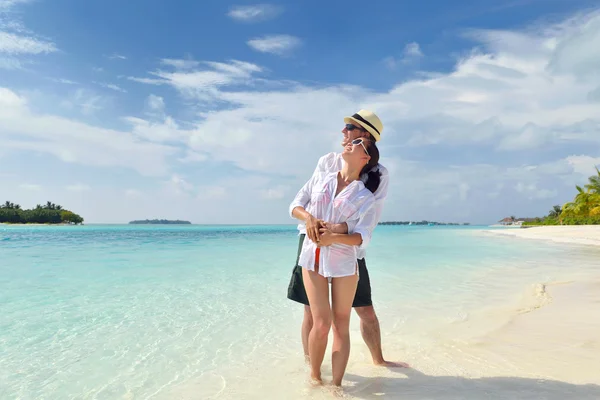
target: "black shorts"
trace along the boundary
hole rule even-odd
[[[304,287],[302,273],[302,267],[298,265],[299,258],[305,236],[306,235],[302,234],[300,236],[297,257],[288,288],[287,298],[305,305],[309,305],[308,298]],[[352,307],[357,307],[372,306],[371,290],[370,281],[364,258],[358,260],[359,276],[358,284]]]

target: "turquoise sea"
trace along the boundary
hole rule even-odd
[[[39,226],[0,226],[0,399],[288,399],[318,396],[307,387],[300,338],[301,306],[286,299],[286,292],[297,249],[296,226],[145,226],[137,225]],[[600,276],[599,249],[483,235],[480,227],[378,226],[367,254],[375,307],[380,318],[386,358],[427,362],[435,347],[446,340],[443,327],[465,321],[480,310],[516,303],[537,283]],[[352,353],[347,371],[351,396],[353,381],[364,375],[375,376],[380,372],[370,367],[368,352],[361,338],[355,313],[352,318]],[[446,365],[449,374],[454,374],[451,359]]]

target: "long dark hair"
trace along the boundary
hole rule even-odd
[[[365,187],[373,193],[378,189],[380,182],[381,173],[377,170],[378,171],[370,171],[378,165],[379,159],[379,151],[376,145],[375,141],[365,140],[363,138],[363,142],[367,150],[370,157],[369,161],[361,171],[360,175],[367,174],[367,179],[365,183]]]

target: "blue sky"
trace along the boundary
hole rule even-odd
[[[480,223],[491,223],[507,215],[538,216],[573,197],[575,184],[584,182],[600,159],[600,11],[591,0],[535,0],[495,1],[363,2],[343,1],[315,2],[134,1],[0,0],[0,198],[29,207],[50,200],[81,213],[88,222],[124,222],[139,218],[182,218],[198,223],[292,223],[286,207],[312,171],[319,155],[340,149],[342,117],[364,107],[376,111],[385,125],[381,143],[382,162],[391,172],[391,185],[383,220],[434,220]]]

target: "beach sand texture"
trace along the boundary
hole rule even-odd
[[[549,240],[560,243],[591,245],[596,245],[600,246],[600,226],[596,225],[582,225],[578,226],[544,226],[514,229],[498,229],[484,231],[488,233],[531,239]]]
[[[424,343],[420,349],[389,346],[386,350],[390,358],[407,360],[412,368],[384,369],[370,366],[367,359],[357,362],[354,356],[346,377],[344,397],[356,399],[426,399],[430,400],[531,399],[560,400],[569,399],[587,400],[600,399],[600,295],[600,280],[589,282],[564,282],[533,287],[515,307],[490,310],[440,331],[436,342]],[[332,398],[326,389],[304,389],[309,398]],[[355,335],[352,343],[357,349],[362,343]],[[273,390],[277,390],[274,382]]]

